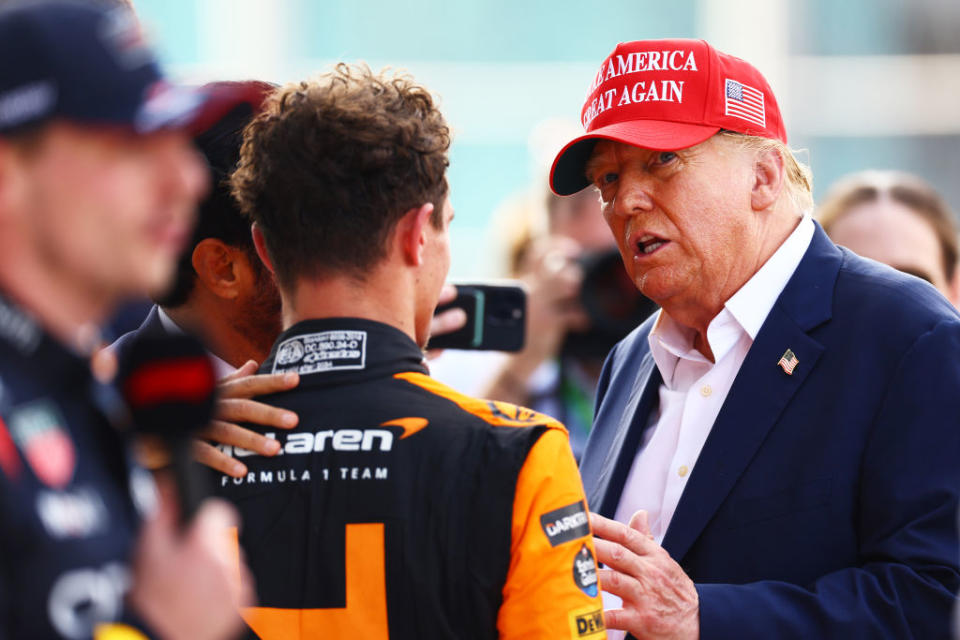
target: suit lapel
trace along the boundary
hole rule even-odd
[[[813,369],[824,348],[801,330],[775,306],[763,328],[749,351],[710,433],[682,495],[662,544],[675,559],[682,558],[731,490],[774,424],[782,414],[793,396]],[[792,350],[799,362],[792,375],[787,375],[777,363],[787,348]]]
[[[624,408],[620,414],[616,433],[607,453],[592,495],[588,497],[588,503],[599,505],[598,513],[613,519],[624,484],[637,450],[650,413],[658,400],[658,391],[662,378],[649,351],[646,351],[639,365],[630,395]]]
[[[746,357],[713,426],[679,502],[663,541],[664,548],[678,561],[682,559],[726,498],[776,422],[780,419],[794,395],[815,367],[825,348],[807,334],[812,328],[828,320],[832,312],[833,289],[842,256],[817,225],[812,242],[799,266],[765,321]],[[793,351],[799,363],[790,376],[777,364],[787,349]]]
[[[159,309],[157,305],[153,305],[145,319],[138,330],[138,334],[144,334],[154,336],[164,336],[169,333],[165,328],[159,315]]]

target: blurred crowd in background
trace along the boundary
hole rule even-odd
[[[753,62],[769,81],[781,105],[793,149],[807,149],[815,173],[814,194],[818,202],[841,175],[868,168],[904,170],[926,178],[956,208],[960,191],[951,169],[960,163],[960,43],[960,6],[950,0],[860,0],[838,3],[821,0],[682,0],[658,3],[612,0],[595,13],[570,0],[542,1],[473,0],[454,3],[431,0],[405,5],[366,0],[348,3],[281,0],[264,5],[260,0],[136,0],[136,8],[172,74],[198,84],[216,80],[253,78],[281,82],[308,77],[335,62],[365,60],[374,70],[386,66],[405,69],[436,93],[453,129],[450,180],[458,222],[452,231],[454,280],[502,275],[505,263],[497,250],[489,215],[506,200],[529,190],[535,194],[546,190],[543,178],[562,135],[549,139],[541,133],[544,121],[563,120],[576,127],[584,90],[613,42],[655,38],[704,38],[719,49]]]
[[[575,110],[598,60],[614,41],[664,37],[703,37],[724,50],[756,62],[780,97],[792,148],[806,149],[814,172],[815,218],[835,243],[930,283],[955,307],[960,306],[957,209],[960,187],[951,174],[960,161],[960,42],[953,36],[960,27],[960,9],[948,2],[851,1],[838,6],[825,2],[686,0],[658,5],[618,0],[603,6],[604,19],[584,21],[572,2],[531,2],[518,7],[503,0],[446,4],[432,0],[414,8],[359,2],[346,5],[280,0],[267,6],[258,0],[136,1],[133,5],[178,79],[194,84],[243,79],[254,93],[233,116],[245,123],[276,84],[329,68],[331,60],[365,60],[374,70],[386,65],[408,69],[436,94],[453,130],[448,191],[458,222],[451,232],[452,281],[479,282],[501,279],[522,283],[527,295],[525,346],[516,353],[448,350],[431,356],[430,375],[465,394],[530,407],[567,425],[574,458],[581,459],[594,419],[596,388],[609,350],[658,309],[624,272],[622,258],[594,187],[561,199],[548,188],[549,165],[561,147],[581,130]],[[245,348],[230,353],[214,340],[209,346],[218,359],[217,377],[252,373],[249,357],[281,360],[290,354],[267,355],[278,329],[279,297],[251,245],[229,253],[230,264],[260,296],[244,298],[229,291],[213,302],[235,301],[238,316],[269,315],[269,322],[217,326]],[[191,291],[193,280],[180,295],[157,303],[133,300],[112,319],[107,343],[139,326],[190,327],[211,315]],[[237,138],[194,139],[212,165],[219,144],[236,152]],[[204,250],[194,248],[180,263],[191,264],[205,296]],[[272,435],[254,444],[280,450]],[[453,218],[451,208],[442,206],[443,228]],[[223,473],[242,480],[243,464]],[[249,245],[245,223],[233,230]],[[225,256],[226,241],[213,248]],[[225,210],[236,204],[225,195]]]
[[[449,351],[432,363],[432,375],[469,394],[515,402],[555,415],[570,428],[573,450],[579,456],[589,431],[596,380],[608,349],[655,309],[625,278],[593,189],[566,200],[551,195],[546,178],[555,152],[580,128],[574,109],[599,57],[612,41],[662,37],[704,37],[721,49],[750,60],[766,75],[780,100],[794,149],[804,149],[815,171],[814,192],[823,226],[839,244],[933,282],[951,302],[958,303],[956,209],[960,188],[951,171],[960,159],[960,84],[960,42],[953,36],[960,27],[960,7],[946,0],[825,2],[738,0],[732,12],[727,1],[697,0],[653,4],[620,0],[604,5],[610,20],[584,20],[572,2],[511,4],[504,0],[448,4],[430,1],[411,7],[385,6],[373,1],[339,4],[278,0],[266,11],[258,0],[204,0],[200,2],[137,1],[136,9],[173,72],[188,81],[259,78],[279,82],[310,75],[338,60],[363,59],[372,65],[407,69],[437,94],[454,130],[449,177],[458,222],[451,230],[453,280],[462,282],[506,278],[524,281],[528,292],[528,345],[518,354]],[[138,325],[147,307],[138,304],[122,313],[116,332]],[[408,38],[410,32],[430,34],[430,38]]]

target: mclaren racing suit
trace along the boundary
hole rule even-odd
[[[130,580],[128,562],[143,509],[149,508],[155,496],[152,480],[147,472],[134,465],[120,434],[109,419],[118,420],[119,397],[92,378],[88,361],[72,352],[45,333],[33,319],[0,296],[0,640],[40,639],[143,638],[142,634],[126,624],[114,624],[117,620],[135,621],[123,602]]]
[[[255,636],[265,640],[309,638],[419,639],[438,638],[605,638],[594,552],[582,486],[563,425],[544,415],[505,403],[481,401],[461,395],[428,377],[417,344],[395,328],[368,320],[336,318],[303,321],[281,334],[262,372],[298,371],[302,377],[297,389],[265,398],[267,402],[296,411],[301,419],[294,431],[272,433],[283,445],[281,454],[271,459],[236,450],[250,470],[245,478],[218,477],[219,491],[237,505],[244,519],[239,541],[255,577],[260,605],[243,613]]]

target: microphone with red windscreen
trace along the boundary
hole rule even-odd
[[[130,408],[133,426],[137,433],[159,437],[168,448],[180,503],[180,522],[187,524],[208,493],[203,476],[193,460],[191,442],[195,433],[207,426],[212,418],[216,401],[216,376],[212,360],[201,343],[192,336],[182,335],[140,335],[133,338],[121,357],[118,379],[120,389]]]

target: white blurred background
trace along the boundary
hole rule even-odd
[[[498,258],[489,235],[492,214],[505,199],[531,187],[539,188],[554,142],[538,124],[550,118],[576,122],[587,86],[600,63],[619,41],[667,37],[705,38],[721,50],[748,59],[766,75],[781,103],[792,148],[808,149],[818,198],[839,175],[867,168],[896,168],[918,173],[943,192],[955,211],[960,205],[960,0],[610,0],[590,3],[561,0],[133,0],[171,74],[189,82],[251,78],[280,82],[296,80],[324,70],[337,60],[406,69],[438,96],[455,133],[449,176],[457,218],[453,231],[454,253],[452,277],[460,279],[496,275]]]

